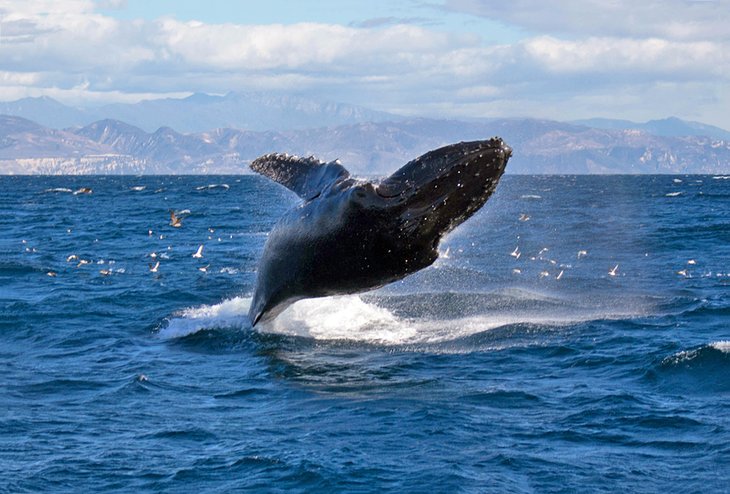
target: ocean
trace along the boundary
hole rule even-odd
[[[0,492],[474,492],[730,492],[730,176],[505,176],[487,205],[442,242],[436,264],[398,283],[361,295],[301,301],[268,325],[252,330],[246,318],[258,260],[268,232],[283,212],[298,202],[293,193],[259,176],[0,177]],[[181,228],[170,227],[170,209],[183,217]],[[202,244],[202,258],[192,257]]]

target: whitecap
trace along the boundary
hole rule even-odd
[[[717,341],[710,344],[711,347],[724,353],[730,353],[730,340],[719,340],[721,341]]]
[[[196,190],[200,191],[207,190],[213,190],[218,189],[227,190],[231,187],[227,184],[224,183],[220,184],[212,184],[201,186],[196,187]]]

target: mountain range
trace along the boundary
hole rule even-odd
[[[233,128],[249,130],[291,130],[368,122],[395,120],[402,118],[395,115],[371,110],[358,106],[319,100],[291,95],[278,95],[266,93],[231,92],[222,96],[196,93],[184,98],[168,98],[145,100],[132,104],[118,103],[92,107],[75,107],[66,105],[49,97],[25,98],[9,102],[0,102],[0,114],[23,117],[45,126],[59,129],[85,126],[97,121],[107,119],[119,120],[153,133],[159,127],[170,126],[183,133],[200,132],[215,128]]]
[[[400,118],[394,121],[370,121],[296,129],[256,131],[222,127],[207,131],[182,133],[164,125],[151,132],[116,119],[103,119],[84,126],[61,129],[49,127],[18,116],[1,115],[0,120],[0,174],[172,174],[247,173],[250,161],[265,153],[274,152],[316,156],[325,160],[338,159],[354,173],[362,175],[380,175],[389,173],[426,151],[454,142],[481,139],[499,135],[515,150],[507,172],[524,174],[641,173],[730,173],[730,140],[695,135],[663,136],[636,129],[609,129],[547,120],[527,119],[494,119],[486,121],[467,121]]]

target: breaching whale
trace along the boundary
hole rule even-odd
[[[375,183],[356,179],[337,161],[325,163],[312,157],[302,158],[281,154],[268,154],[252,161],[251,169],[285,186],[300,196],[304,201],[282,217],[269,234],[258,266],[256,282],[249,313],[252,326],[275,317],[291,304],[300,299],[355,293],[380,287],[431,265],[438,258],[438,245],[442,237],[467,219],[483,206],[495,189],[513,150],[497,137],[490,139],[449,145],[429,152],[408,163],[384,180]]]

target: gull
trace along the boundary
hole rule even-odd
[[[541,255],[549,250],[550,249],[546,248],[544,248],[539,251],[538,256],[543,256]]]
[[[77,260],[78,258],[78,256],[74,254],[67,256],[66,262],[71,262],[69,261]]]
[[[157,253],[155,252],[153,252],[148,256],[154,259],[157,258]]]
[[[519,221],[523,221],[524,222],[529,220],[530,218],[530,216],[524,213],[522,213],[519,218]]]
[[[447,247],[446,251],[443,253],[441,255],[442,258],[447,259],[450,257],[450,247]]]
[[[157,273],[160,263],[158,260],[154,266],[150,264],[150,272]]]
[[[192,255],[193,258],[201,258],[203,257],[202,253],[204,245],[203,247],[202,243],[198,248],[197,251],[193,254]]]
[[[540,277],[541,278],[549,276],[549,272],[547,271],[541,271],[539,275]]]
[[[687,277],[688,275],[688,271],[685,269],[677,272],[677,274],[682,276]]]
[[[687,264],[694,265],[696,264],[696,261],[693,259],[691,259],[687,261]]]
[[[521,255],[520,251],[519,253],[519,248],[518,245],[510,255],[516,259],[520,259],[519,258]]]
[[[103,269],[99,271],[101,275],[107,276],[112,274],[112,271]]]
[[[208,230],[210,233],[214,233],[215,231],[215,229],[211,227],[212,228],[208,228]]]
[[[90,264],[91,262],[91,261],[83,259],[80,259],[77,265],[77,268],[87,264]]]
[[[559,274],[556,276],[556,280],[560,280],[562,277],[564,272],[562,269]]]
[[[148,236],[152,236],[153,234],[153,232],[150,228],[148,231]]]
[[[86,187],[82,187],[77,190],[73,192],[73,195],[85,194],[89,194],[93,193],[93,190],[90,188]]]
[[[202,272],[207,273],[208,267],[209,269],[210,264],[207,265],[202,267],[199,267],[198,270]]]
[[[512,270],[513,274],[521,274],[521,270],[519,268],[515,268]]]
[[[579,250],[577,256],[579,260],[582,257],[587,256],[587,251],[585,250]]]
[[[49,271],[45,274],[47,274],[47,276],[52,277],[56,277],[57,275],[57,273],[53,271]]]
[[[170,226],[177,228],[181,227],[182,219],[182,217],[178,217],[175,213],[174,210],[170,210]]]
[[[609,271],[608,274],[611,276],[616,276],[619,265],[617,264],[614,268]]]

